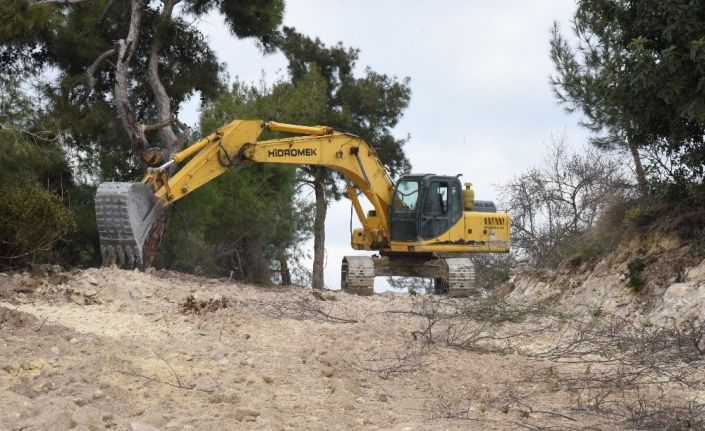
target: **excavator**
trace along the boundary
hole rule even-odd
[[[435,292],[455,296],[473,296],[480,293],[475,281],[475,269],[469,253],[507,253],[510,247],[510,215],[496,211],[495,205],[489,201],[475,201],[471,182],[462,187],[458,176],[419,174],[403,175],[394,183],[371,146],[355,135],[339,132],[325,126],[304,126],[257,120],[235,120],[173,156],[159,167],[151,168],[139,183],[110,182],[100,183],[96,193],[96,214],[103,264],[140,268],[143,264],[143,248],[152,226],[166,208],[225,172],[237,163],[263,163],[320,166],[339,172],[347,182],[346,191],[362,227],[351,230],[351,245],[354,250],[377,251],[375,256],[345,256],[341,268],[341,287],[343,291],[361,295],[372,295],[374,276],[424,277],[433,279]],[[257,140],[264,131],[283,132],[288,137],[266,140]],[[372,208],[365,214],[360,199],[363,195]]]

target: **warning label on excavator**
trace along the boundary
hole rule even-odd
[[[285,157],[308,156],[317,156],[316,148],[304,148],[302,149],[273,149],[268,151],[268,157]]]

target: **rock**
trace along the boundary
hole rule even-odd
[[[387,402],[388,400],[388,396],[385,394],[383,393],[378,396],[378,400],[381,402]]]
[[[195,388],[202,391],[211,392],[216,390],[217,388],[216,382],[208,376],[199,376],[194,382]]]
[[[226,402],[232,404],[239,404],[241,400],[240,395],[239,397],[238,393],[234,392],[230,391],[232,392],[226,392],[224,396],[224,402]]]
[[[57,347],[55,346],[50,349],[50,350],[53,354],[58,355],[60,354],[60,349]]]
[[[335,374],[335,370],[333,367],[327,366],[322,368],[321,367],[321,372],[324,376],[329,378],[333,376]]]
[[[220,403],[224,402],[224,395],[221,393],[214,393],[208,396],[208,401],[211,403]]]
[[[72,421],[78,425],[85,425],[88,429],[93,430],[99,430],[104,428],[101,412],[94,408],[89,406],[83,406],[75,410],[72,416]]]
[[[273,377],[266,375],[261,378],[268,384],[274,383],[272,382],[274,381]]]
[[[137,422],[132,422],[130,423],[131,429],[133,431],[158,431],[161,429],[159,428],[154,426],[140,421],[135,421]]]
[[[246,408],[239,408],[235,410],[234,414],[234,418],[239,421],[247,420],[249,418],[256,418],[260,416],[260,412],[257,410]]]
[[[247,385],[251,385],[259,381],[259,379],[257,375],[253,374],[249,374],[246,379],[246,383]]]
[[[76,344],[78,343],[78,339],[74,337],[69,340],[70,345],[71,344]]]
[[[174,419],[166,424],[165,427],[167,429],[178,429],[183,428],[182,422],[178,419]]]
[[[141,416],[139,422],[146,424],[158,429],[164,427],[169,420],[162,414],[156,411],[148,410]]]

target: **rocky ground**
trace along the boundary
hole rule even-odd
[[[585,375],[585,362],[562,362],[551,354],[564,338],[572,316],[552,311],[555,304],[544,301],[523,309],[485,300],[470,307],[430,297],[393,293],[359,297],[339,292],[313,292],[300,288],[254,287],[226,280],[213,280],[164,271],[146,273],[105,268],[69,273],[48,270],[45,274],[0,274],[0,430],[114,430],[327,429],[390,429],[395,430],[446,429],[622,429],[633,425],[627,405],[599,404],[593,399],[604,394],[593,382],[570,378]],[[674,400],[661,415],[692,405],[689,421],[699,420],[705,393],[697,386],[683,390],[669,382],[654,392],[647,384],[639,400]],[[526,305],[527,285],[515,291]],[[690,368],[700,373],[699,356]],[[605,399],[622,394],[609,392]]]

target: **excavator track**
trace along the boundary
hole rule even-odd
[[[433,278],[435,282],[435,294],[446,294],[453,297],[474,297],[481,294],[476,284],[474,264],[471,259],[462,257],[455,258],[400,256],[389,257],[347,256],[343,259],[341,275],[341,286],[343,291],[360,295],[372,295],[375,276],[396,276]]]
[[[147,235],[153,221],[163,208],[162,204],[156,199],[151,191],[145,185],[138,183],[106,182],[99,185],[95,198],[96,219],[101,247],[102,262],[103,266],[117,265],[124,268],[142,267],[143,263],[142,249]]]
[[[343,291],[354,294],[367,296],[373,294],[373,286],[375,274],[375,267],[372,258],[367,256],[345,256],[343,260],[341,268],[341,287]]]
[[[479,295],[480,292],[476,285],[475,272],[475,268],[471,259],[467,258],[445,258],[444,260],[447,267],[447,292],[449,296],[456,297],[466,297]]]

